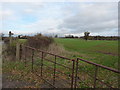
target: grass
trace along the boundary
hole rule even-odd
[[[27,42],[27,39],[18,39],[18,43],[19,42],[23,44]]]
[[[118,69],[118,41],[114,41],[100,40],[90,40],[86,41],[81,39],[72,39],[58,38],[54,38],[55,42],[61,45],[63,45],[64,49],[70,52],[73,52],[75,57],[73,58],[77,59],[75,58],[77,57],[100,64],[116,69]],[[92,79],[92,78],[88,76],[88,72],[92,77],[94,74],[95,67],[82,61],[79,61],[79,66],[78,64],[79,71],[78,75],[84,82],[89,84],[89,86],[92,86],[93,84],[94,79]],[[100,68],[99,69],[98,74],[98,78],[103,81],[109,84],[114,87],[119,87],[117,86],[118,84],[118,75],[114,73],[104,69]],[[86,87],[86,85],[85,84],[79,83],[79,87]],[[107,87],[105,86],[100,86],[103,85],[97,82],[97,87]],[[78,54],[76,55],[76,52],[80,54]],[[87,80],[91,80],[91,82],[89,81]],[[70,56],[69,58],[71,58]]]
[[[63,56],[71,58],[75,58],[76,59],[78,57],[91,61],[97,63],[110,67],[117,69],[118,67],[118,42],[116,41],[96,41],[98,40],[87,41],[79,39],[68,39],[54,38],[55,42],[61,46],[63,46],[63,47],[52,46],[53,53],[58,54],[58,56],[60,52],[62,53],[61,56]],[[30,76],[29,75],[28,73],[31,72],[31,64],[29,61],[27,68],[24,67],[24,63],[20,62],[15,62],[13,65],[13,62],[9,62],[5,64],[5,68],[4,71],[6,71],[10,72],[11,70],[15,72],[15,71],[18,72],[18,71],[25,75],[24,78],[26,79],[24,80],[28,79],[33,82],[35,77],[31,78],[25,78]],[[83,62],[81,61],[79,64],[79,72],[78,76],[86,83],[88,83],[90,87],[94,84],[93,83],[94,79],[90,78],[88,75],[89,72],[92,75],[94,75],[94,66],[91,65]],[[99,69],[98,75],[98,79],[99,78],[104,81],[108,83],[109,84],[113,84],[114,87],[117,87],[117,83],[118,75],[115,74],[111,72],[107,71],[103,69]],[[34,58],[34,69],[40,73],[40,67],[41,59],[39,58]],[[49,70],[50,68],[43,66],[45,70],[44,75],[45,76],[47,76],[47,78],[51,79],[53,72],[53,70]],[[72,64],[72,63],[63,59],[57,58],[57,63],[63,64],[63,65],[67,66],[71,66]],[[61,71],[69,75],[70,73],[71,75],[71,71],[60,66],[61,65],[56,65],[56,68]],[[53,67],[54,69],[53,63],[44,60],[44,63],[50,67]],[[80,88],[89,88],[84,83],[80,82],[79,85]],[[47,56],[45,57],[51,60],[54,60],[54,57],[50,56]],[[19,39],[19,42],[24,43],[27,41],[23,39]],[[57,73],[61,77],[66,79],[67,77],[64,76],[64,75]],[[99,85],[102,85],[99,83],[98,85],[98,87],[104,87]],[[65,51],[61,49],[64,47],[65,49]],[[67,52],[69,51],[70,53]],[[66,55],[69,54],[71,55]],[[55,48],[57,47],[57,49]]]
[[[12,44],[10,45],[16,47],[16,45],[17,43],[24,44],[27,42],[27,39],[16,39],[18,40],[13,40]]]
[[[29,87],[36,88],[40,88],[40,84],[43,82],[39,79],[38,78],[35,74],[31,72],[31,66],[25,67],[25,66],[24,62],[16,61],[5,61],[2,66],[3,75],[4,74],[10,74],[9,78],[8,79],[12,81],[17,81],[15,80],[20,81],[25,81],[26,83],[30,83],[34,85],[34,87],[32,86]]]
[[[100,64],[110,67],[117,69],[118,69],[118,41],[114,41],[100,40],[89,40],[87,41],[79,39],[67,39],[59,38],[55,38],[55,42],[59,44],[62,44],[66,50],[67,50],[74,53],[74,52],[78,52],[80,54],[75,57],[79,57],[83,59],[84,59]]]

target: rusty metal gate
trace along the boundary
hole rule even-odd
[[[65,85],[61,85],[62,87],[67,88],[75,88],[73,87],[74,83],[74,74],[75,64],[75,60],[70,59],[62,56],[57,55],[47,52],[39,50],[36,49],[28,46],[22,46],[23,52],[21,53],[25,53],[22,55],[25,55],[21,58],[24,58],[25,66],[28,66],[27,63],[30,62],[32,72],[35,72],[37,76],[41,77],[43,80],[49,84],[54,88],[59,88],[61,87],[55,84],[59,84],[60,80],[64,80],[60,82],[62,83]],[[35,63],[36,62],[34,58],[34,57],[38,57],[39,59],[39,64],[37,64],[39,67],[37,70],[35,67],[36,64]],[[59,60],[61,60],[66,63],[69,63],[69,67],[68,65],[61,64]],[[53,58],[49,59],[47,57],[48,55],[52,57]],[[38,54],[39,52],[39,55],[36,55],[36,51],[35,53],[36,50]],[[47,75],[46,77],[44,76]],[[62,71],[61,69],[62,67]]]
[[[29,46],[21,45],[21,52],[20,56],[22,61],[23,59],[26,67],[30,67],[31,71],[33,72],[53,88],[117,88],[119,87],[118,82],[119,82],[118,78],[120,74],[120,72],[117,70],[112,69],[108,67],[101,65],[85,60],[79,58],[75,59],[71,59],[61,56],[47,52],[30,47]],[[111,81],[111,79],[107,78],[106,77],[109,77],[114,79],[116,79]],[[105,74],[108,75],[105,77],[104,73]],[[89,66],[90,64],[92,66]],[[105,80],[102,79],[105,78]],[[101,72],[100,70],[101,67]],[[97,72],[99,71],[100,73]],[[89,65],[87,65],[88,63]],[[110,74],[112,75],[109,75]],[[109,81],[111,82],[108,82]]]
[[[120,71],[114,69],[98,64],[91,62],[90,61],[78,58],[77,59],[76,64],[75,79],[75,88],[79,87],[78,85],[82,84],[83,83],[84,83],[84,87],[93,88],[118,88],[120,87],[119,83],[120,77],[119,79],[120,75]],[[86,78],[85,78],[82,76],[80,75],[83,74],[84,74]],[[90,82],[85,82],[88,80]],[[83,67],[81,69],[81,66]],[[85,63],[85,66],[83,66],[84,65]],[[81,65],[79,64],[83,64]],[[78,83],[79,82],[81,83]]]

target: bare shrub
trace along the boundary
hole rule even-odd
[[[27,44],[28,45],[34,48],[39,49],[47,48],[53,41],[53,39],[49,37],[44,36],[40,34],[37,34],[37,35],[30,37],[28,37]]]
[[[9,42],[9,38],[7,37],[5,38],[4,39],[4,43],[8,44]]]

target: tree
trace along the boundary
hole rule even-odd
[[[0,33],[0,37],[2,38],[3,41],[4,34],[2,33]]]
[[[55,38],[59,37],[57,36],[59,35],[55,35]]]
[[[74,36],[72,35],[69,35],[65,36],[65,38],[74,38]]]
[[[86,31],[88,32],[84,32],[84,39],[87,40],[88,40],[88,39],[90,32]]]
[[[4,34],[2,33],[0,33],[0,36],[3,37],[4,37]]]
[[[19,40],[20,39],[22,35],[18,35]]]

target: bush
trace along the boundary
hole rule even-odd
[[[37,49],[46,48],[54,41],[53,38],[44,36],[40,34],[38,34],[32,37],[28,37],[27,44],[28,45],[32,47]]]
[[[9,39],[10,38],[6,37],[4,38],[3,39],[4,43],[8,44],[9,43]]]

